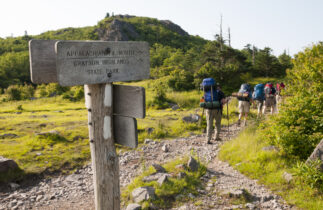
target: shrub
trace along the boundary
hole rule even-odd
[[[321,161],[319,160],[315,161],[310,161],[309,163],[299,162],[296,167],[295,170],[295,176],[296,174],[301,183],[306,183],[312,188],[316,188],[320,191],[323,192],[323,174],[321,170],[320,169]]]
[[[166,97],[166,87],[164,83],[164,81],[158,80],[156,80],[153,84],[153,90],[154,96],[153,94],[153,99],[148,106],[154,107],[158,109],[166,108],[170,105],[168,105],[168,101]]]
[[[22,96],[20,88],[18,85],[12,85],[10,86],[6,89],[5,94],[7,95],[7,99],[10,101],[11,100],[20,100],[21,98],[21,94]]]
[[[307,49],[296,56],[293,62],[295,67],[287,72],[287,87],[285,93],[290,96],[286,98],[285,103],[281,106],[279,115],[276,116],[264,123],[263,128],[263,136],[275,144],[282,148],[287,155],[295,156],[303,160],[307,158],[312,152],[323,136],[322,129],[323,131],[323,75],[323,44],[322,42]]]

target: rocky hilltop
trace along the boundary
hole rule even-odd
[[[143,33],[139,31],[135,24],[130,21],[137,16],[124,15],[118,15],[111,18],[105,19],[97,30],[98,35],[100,40],[109,41],[124,41],[139,40]],[[182,36],[189,36],[189,34],[178,25],[169,20],[146,19],[148,26],[157,26],[162,27]]]

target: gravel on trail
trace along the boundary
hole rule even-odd
[[[217,159],[217,155],[221,144],[237,135],[241,128],[234,124],[230,126],[230,133],[228,134],[226,125],[223,127],[221,135],[222,141],[212,141],[212,144],[206,144],[205,135],[197,135],[186,138],[180,138],[168,140],[157,141],[146,139],[144,144],[137,149],[119,153],[120,177],[120,185],[121,189],[129,184],[133,178],[141,173],[144,167],[148,167],[154,164],[162,164],[170,161],[176,158],[187,155],[194,151],[202,162],[207,164],[207,173],[201,178],[205,187],[199,190],[200,194],[191,201],[173,209],[189,210],[202,209],[293,209],[294,207],[288,205],[278,196],[272,193],[263,186],[258,184],[256,180],[251,180],[232,168],[230,165]],[[4,192],[0,192],[0,210],[11,209],[78,209],[94,209],[94,196],[92,180],[92,172],[91,165],[87,165],[70,175],[61,175],[57,177],[44,179],[39,181],[32,186],[16,185],[13,182],[11,189]],[[231,199],[242,199],[247,197],[248,203],[242,204],[234,204]],[[122,205],[122,210],[127,207]]]

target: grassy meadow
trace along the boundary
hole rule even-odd
[[[73,102],[64,99],[60,96],[48,98],[42,98],[34,100],[0,102],[0,155],[14,160],[17,162],[22,171],[5,176],[1,176],[0,180],[5,181],[11,181],[19,179],[28,174],[40,174],[45,172],[45,174],[60,173],[70,173],[77,168],[82,166],[90,161],[90,152],[88,136],[87,117],[87,113],[83,100],[77,102]],[[146,117],[143,119],[137,119],[138,123],[138,136],[139,144],[142,144],[146,138],[158,140],[201,134],[206,127],[205,114],[202,123],[187,123],[183,122],[182,117],[193,114],[197,114],[201,115],[203,110],[198,106],[202,91],[192,90],[194,91],[180,92],[167,91],[166,98],[170,101],[179,105],[181,108],[175,111],[170,108],[162,109],[158,109],[147,107],[146,112]],[[129,85],[143,86],[146,90],[146,105],[152,100],[154,94],[148,80],[139,82],[127,83]],[[237,102],[233,101],[229,106],[230,123],[237,121]],[[130,149],[118,145],[117,150],[127,150]],[[56,131],[46,135],[37,135],[37,134],[52,131]],[[228,124],[226,117],[222,121],[223,126]],[[226,106],[223,113],[226,116]],[[152,133],[147,131],[152,129]]]

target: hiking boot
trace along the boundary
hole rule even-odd
[[[237,123],[238,126],[240,126],[240,118]]]
[[[247,121],[245,119],[244,124],[245,127],[247,125]]]

